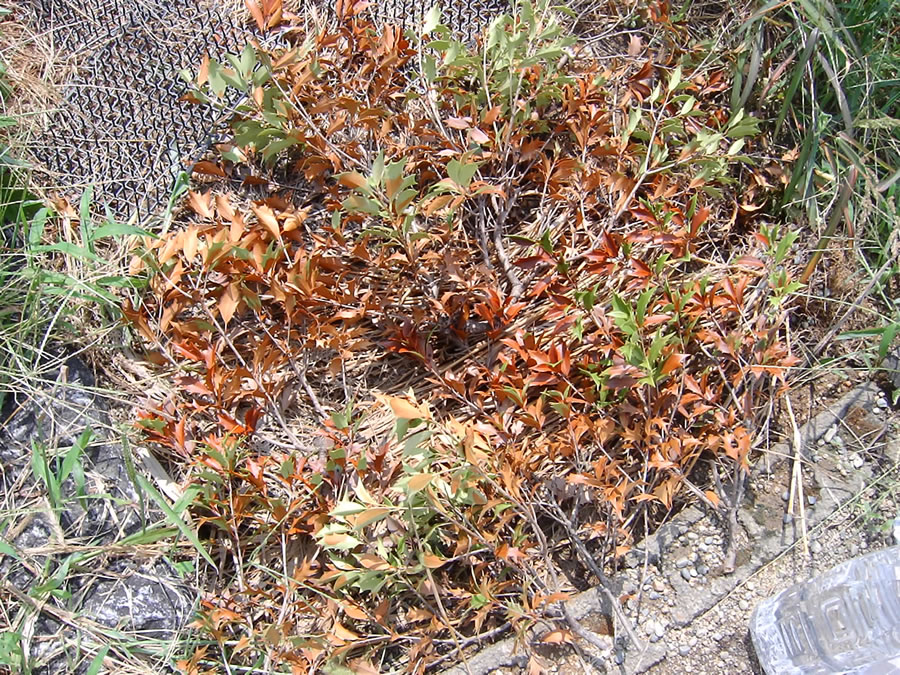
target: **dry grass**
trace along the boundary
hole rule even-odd
[[[12,144],[18,147],[26,146],[29,139],[39,135],[46,128],[47,118],[61,102],[60,88],[76,69],[71,55],[61,54],[55,47],[51,34],[35,32],[27,13],[27,5],[23,3],[4,3],[10,13],[0,19],[0,59],[6,66],[6,80],[14,95],[6,98],[4,114],[17,120],[16,136]]]

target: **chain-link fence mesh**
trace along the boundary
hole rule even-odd
[[[238,52],[254,34],[236,18],[243,4],[228,0],[199,0],[195,2],[174,2],[170,0],[25,0],[34,31],[52,44],[62,57],[76,63],[75,74],[62,88],[60,104],[32,143],[31,154],[47,173],[49,183],[74,193],[93,184],[96,202],[108,205],[117,217],[127,218],[137,210],[139,215],[153,212],[165,204],[176,175],[189,161],[198,159],[208,145],[210,136],[223,121],[212,107],[194,105],[181,100],[186,86],[177,74],[184,69],[196,71],[205,53],[219,60],[228,52]],[[461,35],[471,39],[492,18],[509,7],[509,0],[455,0],[443,3],[443,21]],[[419,0],[391,0],[372,3],[371,10],[377,19],[411,27],[420,24],[432,3]],[[333,3],[321,2],[329,10]]]
[[[48,116],[44,131],[32,142],[31,153],[48,173],[49,182],[65,189],[94,185],[96,200],[109,205],[117,216],[125,217],[135,210],[152,211],[164,203],[182,160],[197,153],[218,121],[214,110],[180,101],[186,87],[177,75],[184,67],[195,71],[205,53],[215,57],[242,48],[250,34],[235,22],[233,8],[215,2],[176,3],[165,0],[30,0],[33,28],[65,58],[76,63],[75,74],[63,87],[60,107]]]

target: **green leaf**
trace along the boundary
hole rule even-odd
[[[661,329],[657,331],[648,353],[648,359],[649,365],[655,367],[659,360],[663,350],[669,341],[669,337],[663,334]]]
[[[774,254],[774,257],[776,264],[782,263],[793,244],[798,237],[800,233],[792,231],[787,231],[778,244]]]
[[[372,188],[378,187],[383,184],[385,164],[384,152],[380,150],[374,161],[372,166],[372,170],[369,179],[369,183]]]
[[[88,186],[83,193],[80,201],[79,222],[82,241],[92,256],[95,253],[91,231],[91,221],[90,208],[93,196],[93,186]]]
[[[433,31],[440,25],[441,15],[440,5],[435,4],[425,15],[422,31],[422,37],[429,34]]]
[[[0,554],[6,555],[11,557],[19,561],[19,556],[17,552],[14,547],[9,544],[4,538],[0,538]]]
[[[814,28],[808,36],[806,42],[803,53],[794,67],[790,82],[784,96],[784,100],[777,116],[774,135],[778,135],[794,96],[806,71],[807,65],[812,56],[816,43],[820,33],[818,28]]]
[[[217,567],[215,563],[200,541],[196,534],[187,523],[185,523],[150,482],[142,474],[137,473],[136,478],[139,485],[157,504],[167,517],[172,524],[178,528],[199,553],[213,568]]]
[[[133,546],[151,544],[167,539],[169,539],[177,535],[178,531],[177,527],[154,527],[154,528],[139,531],[127,536],[115,543],[120,546]]]
[[[464,164],[456,159],[452,159],[447,165],[448,175],[454,182],[464,189],[468,187],[479,167],[478,162],[473,162]]]
[[[343,500],[337,503],[335,507],[328,514],[333,517],[344,517],[357,514],[365,511],[367,507],[365,505],[350,501]]]
[[[47,252],[54,251],[86,261],[99,262],[101,261],[93,252],[93,251],[69,242],[61,241],[51,245],[38,246],[35,250],[39,252]]]
[[[539,242],[542,249],[549,255],[553,254],[554,248],[553,241],[552,241],[549,229],[544,231]]]
[[[103,661],[109,651],[110,647],[109,645],[105,645],[100,649],[91,662],[88,668],[85,672],[85,675],[98,675],[103,667]]]
[[[241,73],[245,79],[248,78],[255,67],[257,63],[256,53],[251,44],[247,44],[242,51],[239,64]]]
[[[430,54],[423,55],[423,73],[427,82],[430,84],[434,82],[437,78],[437,61],[434,56]]]
[[[210,89],[217,97],[221,97],[224,93],[227,86],[226,82],[221,73],[221,66],[214,60],[210,60],[208,70],[208,85]]]
[[[275,140],[267,144],[262,152],[264,161],[271,162],[282,151],[299,143],[300,141],[292,137],[287,137]]]
[[[669,75],[668,87],[668,91],[671,93],[675,91],[681,83],[682,77],[682,68],[679,64]]]
[[[879,345],[878,354],[879,362],[883,361],[886,357],[889,350],[895,338],[900,330],[900,323],[891,323],[884,327],[884,330]]]
[[[36,479],[44,484],[49,494],[50,500],[54,507],[60,505],[60,493],[59,484],[55,475],[51,472],[45,446],[42,443],[33,441],[31,458],[32,472]]]
[[[43,207],[35,215],[30,224],[28,232],[28,245],[33,248],[39,246],[43,238],[45,225],[48,218],[51,212],[49,208]]]
[[[148,236],[155,239],[160,238],[151,232],[129,224],[111,221],[93,231],[92,236],[92,241],[96,241],[105,237],[129,236],[133,235],[142,236]]]
[[[81,501],[82,508],[87,509],[84,499],[86,495],[85,482],[85,476],[81,459],[85,452],[93,437],[93,430],[87,427],[79,436],[73,444],[65,454],[60,472],[58,478],[60,483],[65,482],[68,477],[72,474],[75,485],[77,494]]]
[[[655,292],[655,289],[649,288],[641,294],[636,305],[635,312],[635,321],[638,326],[643,326],[646,310]]]
[[[342,206],[346,211],[358,213],[363,213],[374,216],[380,215],[381,209],[381,205],[376,201],[362,195],[354,194],[348,197],[342,202]]]

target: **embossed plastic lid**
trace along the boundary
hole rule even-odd
[[[857,557],[805,582],[795,585],[760,603],[751,617],[750,632],[761,666],[770,675],[785,675],[845,673],[872,675],[900,674],[900,545]]]

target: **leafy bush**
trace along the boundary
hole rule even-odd
[[[556,10],[522,1],[513,15],[496,18],[476,48],[454,41],[433,10],[418,34],[376,28],[349,9],[335,25],[308,35],[290,32],[291,45],[269,52],[249,47],[223,64],[207,61],[201,66],[193,99],[210,105],[234,88],[248,95],[232,117],[233,138],[219,146],[221,158],[195,167],[203,180],[237,179],[272,190],[249,204],[221,189],[191,191],[187,223],[140,251],[134,266],[151,271],[151,293],[125,313],[156,359],[179,367],[171,401],[140,416],[145,438],[169,450],[197,491],[195,514],[220,549],[219,592],[209,594],[201,621],[226,659],[251,664],[264,657],[303,668],[346,663],[350,656],[377,661],[402,650],[411,670],[435,662],[467,638],[505,627],[526,628],[567,590],[551,582],[557,541],[587,539],[592,558],[611,563],[643,532],[696,492],[712,504],[733,499],[713,488],[722,469],[738,477],[747,468],[759,417],[795,362],[784,320],[797,285],[788,254],[795,235],[775,227],[756,232],[739,184],[752,184],[755,197],[768,199],[764,181],[755,181],[757,120],[741,111],[731,116],[723,99],[727,72],[683,51],[664,64],[629,58],[604,62],[579,49]],[[295,401],[322,424],[315,446],[298,418]]]

